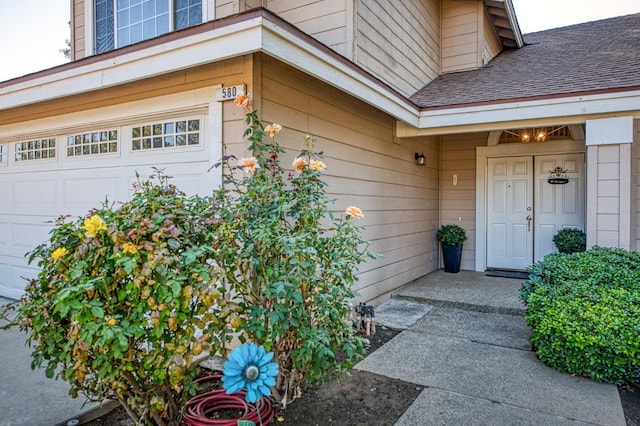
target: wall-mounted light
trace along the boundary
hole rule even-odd
[[[423,153],[417,154],[419,153],[415,153],[415,164],[418,165],[422,165],[422,166],[426,165],[426,162],[425,157]]]

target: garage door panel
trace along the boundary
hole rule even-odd
[[[49,179],[45,176],[38,179],[22,180],[12,182],[11,187],[11,204],[13,208],[23,212],[28,208],[37,208],[38,210],[47,205],[56,205],[58,183],[53,179]]]
[[[11,239],[9,253],[18,256],[22,256],[28,251],[32,250],[38,245],[47,240],[49,236],[49,232],[52,228],[52,224],[48,223],[43,223],[42,218],[39,218],[41,223],[15,223],[10,226],[10,231]]]
[[[39,268],[27,266],[25,260],[23,266],[17,265],[11,261],[4,263],[0,263],[0,295],[18,300],[22,295],[29,279],[35,278],[38,274]],[[22,259],[15,259],[16,262],[22,262]]]
[[[126,185],[126,177],[94,177],[90,178],[77,176],[76,178],[65,178],[62,185],[63,190],[62,194],[63,204],[67,210],[65,214],[80,215],[85,214],[88,209],[87,206],[95,207],[99,207],[106,197],[110,200],[122,200],[127,198],[126,193],[123,187]]]

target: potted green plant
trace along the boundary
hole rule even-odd
[[[582,230],[575,228],[564,228],[557,233],[553,238],[553,242],[561,253],[566,253],[568,254],[576,252],[582,252],[586,250],[586,234]]]
[[[437,239],[441,242],[445,272],[456,273],[460,270],[463,243],[467,238],[465,230],[458,225],[452,224],[447,224],[441,226],[437,233]]]

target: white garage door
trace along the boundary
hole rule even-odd
[[[110,202],[127,200],[130,196],[137,171],[143,178],[153,173],[152,166],[164,169],[166,174],[173,177],[170,181],[189,194],[209,194],[219,183],[219,170],[207,172],[213,162],[220,158],[221,146],[213,120],[220,123],[207,108],[198,113],[161,115],[151,118],[127,118],[128,124],[103,125],[99,127],[86,123],[83,130],[52,133],[43,130],[38,136],[7,141],[0,132],[0,296],[18,298],[23,294],[27,279],[34,277],[38,271],[36,265],[28,265],[25,254],[47,239],[52,224],[48,223],[61,214],[69,214],[73,217],[84,216],[91,207],[99,207],[106,197]]]

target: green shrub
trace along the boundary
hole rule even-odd
[[[530,276],[521,289],[521,297],[528,307],[525,320],[532,330],[531,342],[541,360],[559,371],[588,376],[595,380],[616,383],[640,381],[640,254],[619,249],[594,247],[591,251],[569,254],[553,253],[529,269]]]
[[[437,240],[441,242],[444,245],[448,245],[457,246],[462,244],[467,238],[465,230],[461,227],[457,225],[453,224],[446,224],[441,226],[437,233]]]
[[[564,228],[557,233],[553,238],[553,242],[561,253],[567,253],[582,252],[586,250],[586,234],[581,230],[574,228]]]
[[[30,261],[37,261],[41,271],[30,283],[18,307],[17,324],[30,334],[28,342],[33,345],[32,367],[45,367],[48,378],[57,375],[71,384],[70,395],[85,393],[91,400],[118,399],[133,419],[144,424],[177,424],[185,399],[193,389],[192,380],[197,371],[196,364],[203,351],[220,349],[224,339],[225,319],[230,313],[222,302],[223,290],[218,287],[215,267],[206,261],[212,254],[214,241],[211,226],[214,220],[211,200],[199,197],[187,197],[165,181],[166,177],[159,174],[158,179],[138,183],[132,200],[114,208],[106,205],[75,221],[61,217],[56,221],[49,240],[31,252]]]

